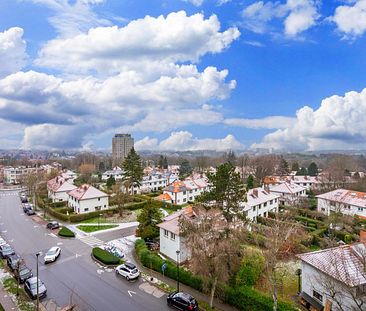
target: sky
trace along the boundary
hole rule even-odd
[[[111,139],[115,133],[131,133],[135,139],[135,149],[160,151],[171,150],[236,150],[266,148],[283,151],[338,150],[366,150],[366,0],[275,0],[271,1],[231,0],[0,0],[0,148],[102,150],[111,149]]]

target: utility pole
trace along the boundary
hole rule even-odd
[[[37,299],[36,310],[39,311],[39,265],[38,258],[40,254],[40,252],[39,252],[37,253],[36,254],[36,267],[37,283]]]

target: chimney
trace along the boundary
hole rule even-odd
[[[257,189],[253,189],[253,195],[256,197],[258,197],[258,189],[256,188]]]
[[[270,194],[270,189],[268,184],[264,186],[264,190],[269,194]]]
[[[309,178],[306,176],[304,176],[304,179],[307,180]]]

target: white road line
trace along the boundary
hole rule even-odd
[[[2,233],[7,233],[7,230],[3,230]]]
[[[37,225],[32,226],[35,228],[36,228],[40,227]]]

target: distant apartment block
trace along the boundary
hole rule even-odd
[[[115,135],[112,140],[112,152],[113,164],[117,166],[117,165],[121,165],[121,164],[127,156],[131,149],[133,148],[134,144],[134,140],[131,136],[130,134],[115,134]]]

